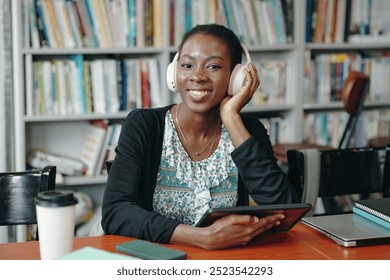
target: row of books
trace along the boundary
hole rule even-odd
[[[327,112],[323,113],[313,113],[305,115],[304,120],[304,130],[303,141],[309,143],[315,143],[320,145],[338,147],[344,129],[348,120],[348,116],[346,112]],[[356,127],[353,146],[358,147],[362,147],[367,146],[368,139],[381,135],[388,135],[390,128],[390,113],[386,110],[368,110],[363,112],[359,119]]]
[[[113,59],[107,58],[101,59],[85,60],[83,56],[79,54],[67,57],[49,60],[37,60],[32,63],[32,86],[26,90],[26,112],[27,116],[38,115],[62,115],[92,113],[113,113],[121,111],[127,111],[139,107],[146,108],[160,106],[162,101],[158,60],[151,58],[133,58]]]
[[[251,45],[262,45],[285,44],[293,41],[293,0],[188,0],[178,1],[170,0],[170,45],[177,45],[181,42],[182,36],[195,25],[209,23],[216,23],[224,25],[233,30],[244,44]]]
[[[56,166],[57,173],[66,176],[82,176],[86,174],[87,170],[87,166],[81,160],[77,158],[73,158],[58,154],[50,153],[44,150],[38,149],[33,149],[28,152],[27,157],[27,167],[32,169],[36,168],[37,169],[41,169],[49,165]],[[59,175],[57,178],[61,178]]]
[[[61,154],[54,154],[43,150],[37,149],[30,150],[27,157],[27,164],[33,168],[42,168],[49,165],[53,165],[57,167],[57,172],[62,175],[67,176],[92,176],[107,175],[107,172],[105,164],[107,160],[113,160],[115,156],[115,148],[116,148],[121,130],[121,124],[117,123],[109,123],[104,120],[93,120],[89,125],[85,132],[84,139],[81,148],[79,157],[72,158]]]
[[[276,105],[285,103],[287,94],[286,93],[291,75],[290,71],[291,67],[290,68],[291,62],[288,60],[282,60],[276,59],[270,60],[269,59],[265,60],[253,61],[258,71],[261,81],[259,88],[258,88],[248,106],[257,106],[269,104]]]
[[[289,131],[285,128],[289,125],[287,121],[287,120],[282,117],[269,117],[271,118],[266,118],[260,119],[261,122],[267,130],[270,140],[272,144],[282,143],[286,141],[288,138],[287,131]]]
[[[111,124],[104,120],[96,120],[91,122],[85,135],[84,141],[81,148],[80,159],[87,167],[85,175],[92,176],[107,175],[107,170],[105,164],[108,160],[113,160],[115,156],[115,148],[116,148],[121,130],[121,124]]]
[[[98,47],[102,48],[121,47],[137,47],[152,46],[159,47],[163,46],[162,29],[162,1],[158,0],[23,0],[23,15],[24,47],[29,48],[39,48],[43,47],[58,48],[67,48]]]
[[[390,77],[390,57],[385,55],[381,57],[368,57],[355,53],[337,53],[335,54],[320,54],[313,59],[307,58],[305,62],[305,77],[303,99],[304,103],[328,103],[341,100],[341,90],[344,82],[350,70],[362,71],[368,75],[371,81],[367,100],[380,101],[386,101],[390,100],[390,84],[388,80],[382,77]]]
[[[306,42],[323,43],[339,43],[348,42],[352,43],[367,42],[390,42],[390,30],[389,26],[390,20],[390,2],[386,0],[306,0]]]

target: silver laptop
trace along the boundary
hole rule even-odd
[[[338,244],[346,247],[350,247],[364,245],[384,244],[389,243],[390,245],[390,230],[354,213],[347,213],[349,214],[332,215],[322,216],[306,217],[302,218],[302,222],[332,239]]]

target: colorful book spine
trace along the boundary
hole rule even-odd
[[[145,46],[153,46],[154,42],[153,41],[153,31],[154,27],[153,22],[153,12],[154,14],[153,8],[153,4],[152,0],[145,0],[144,5],[144,15],[145,35],[144,34],[145,41]]]
[[[72,55],[71,57],[75,62],[77,69],[79,84],[80,102],[81,112],[85,113],[87,112],[86,103],[85,87],[84,80],[84,68],[83,63],[84,65],[84,59],[82,54],[74,54],[76,55]]]
[[[305,28],[306,32],[305,33],[305,41],[306,43],[310,43],[312,40],[312,32],[311,25],[313,18],[314,0],[306,0],[306,23]]]
[[[272,9],[274,18],[275,29],[277,37],[277,40],[279,44],[283,44],[286,43],[286,39],[285,37],[286,35],[284,23],[282,9],[281,10],[281,5],[279,0],[273,0],[271,1],[272,5]]]
[[[153,43],[154,47],[162,47],[163,45],[164,40],[163,35],[163,28],[162,30],[163,22],[163,18],[162,14],[163,6],[162,2],[159,0],[153,0]]]
[[[62,48],[64,47],[63,40],[61,35],[60,28],[57,17],[56,16],[54,8],[54,3],[51,1],[47,0],[43,0],[43,2],[48,12],[48,18],[49,16],[48,24],[50,24],[53,28],[54,39],[56,40],[57,46],[57,47]]]
[[[95,110],[93,110],[92,89],[91,80],[90,66],[90,62],[88,61],[84,61],[83,67],[84,85],[85,94],[86,100],[86,113],[91,113]]]
[[[141,87],[142,107],[145,108],[150,108],[151,106],[150,90],[149,83],[150,83],[149,76],[149,70],[148,65],[146,59],[141,59],[140,64],[141,62]]]
[[[58,26],[59,28],[61,39],[63,43],[63,46],[69,48],[74,48],[76,45],[76,43],[73,36],[72,31],[67,12],[66,13],[65,1],[59,0],[55,0],[51,2],[53,7],[55,18],[56,16]]]
[[[236,30],[236,28],[233,17],[232,10],[230,5],[230,1],[228,0],[222,0],[223,8],[225,12],[225,15],[228,27],[233,30]]]
[[[74,4],[73,0],[67,0],[65,4],[66,4],[66,10],[69,18],[69,22],[71,27],[74,39],[75,39],[76,47],[82,48],[83,46],[82,35],[79,21],[76,13]]]
[[[33,0],[29,0],[23,4],[23,8],[25,20],[26,21],[23,26],[24,26],[25,37],[24,46],[28,48],[28,47],[32,46],[34,48],[39,48],[41,43],[40,32],[39,27],[37,21],[35,6]]]
[[[80,25],[81,30],[81,34],[83,34],[83,41],[85,46],[88,47],[96,47],[98,46],[98,42],[92,27],[93,21],[90,16],[89,12],[86,5],[86,0],[75,0],[74,3],[75,8],[76,12]]]
[[[129,0],[128,3],[128,21],[129,25],[128,42],[128,46],[134,47],[136,44],[137,29],[136,10],[136,1],[134,0]]]
[[[294,9],[293,4],[294,6],[293,0],[281,0],[281,4],[285,29],[287,43],[291,43],[294,41],[294,37],[293,33],[294,22],[293,17]]]
[[[136,47],[144,47],[145,45],[145,5],[143,0],[136,0],[136,20],[137,24],[136,37]]]
[[[40,0],[34,0],[34,2],[36,14],[38,28],[40,32],[40,38],[41,42],[40,43],[41,47],[46,46],[50,46],[48,31],[47,31],[45,23],[42,9],[41,2]]]
[[[127,69],[126,64],[122,59],[121,62],[121,75],[122,79],[121,88],[121,92],[120,109],[121,111],[125,111],[129,109],[127,106]]]
[[[192,27],[192,5],[191,0],[185,0],[185,4],[184,8],[185,16],[184,20],[185,32],[189,31]]]
[[[93,39],[91,40],[95,43],[96,42],[95,48],[96,47],[101,46],[101,41],[99,37],[99,34],[97,30],[96,22],[96,18],[93,11],[92,0],[85,0],[84,4],[87,13],[85,15],[88,19],[88,23],[90,24],[91,30],[91,36]]]

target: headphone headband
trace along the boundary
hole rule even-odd
[[[248,66],[249,63],[253,63],[252,62],[248,49],[241,43],[241,46],[246,59],[246,64],[244,65]]]

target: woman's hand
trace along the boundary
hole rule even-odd
[[[257,70],[251,62],[244,71],[245,75],[245,80],[244,84],[239,92],[233,96],[226,96],[223,100],[220,105],[221,118],[223,119],[225,115],[234,114],[238,114],[245,105],[251,100],[253,96],[260,84],[260,79],[258,75]]]
[[[275,226],[280,224],[280,221],[284,216],[280,214],[265,217],[260,219],[254,216],[232,214],[224,217],[218,220],[208,227],[208,236],[206,240],[207,241],[204,248],[209,249],[219,249],[237,246],[243,246],[250,242],[253,238]]]
[[[170,243],[174,244],[188,245],[200,247],[206,249],[221,249],[225,248],[245,245],[258,235],[266,231],[275,226],[280,224],[280,220],[285,216],[281,214],[277,214],[259,219],[259,218],[253,216],[232,214],[221,218],[216,221],[210,226],[202,228],[192,227],[180,224],[173,233]]]
[[[260,80],[256,69],[251,62],[248,66],[248,70],[244,70],[246,74],[246,79],[242,88],[236,95],[232,96],[226,96],[222,101],[220,105],[220,116],[223,123],[227,129],[232,139],[234,147],[238,147],[250,137],[250,135],[242,121],[241,117],[239,113],[244,106],[250,101],[253,95],[260,84]]]

